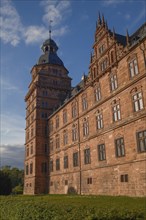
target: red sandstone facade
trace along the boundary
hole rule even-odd
[[[123,36],[110,31],[103,18],[99,17],[96,29],[92,55],[88,75],[82,77],[82,80],[75,88],[71,89],[71,80],[68,76],[68,72],[62,63],[56,59],[55,64],[51,59],[45,60],[46,54],[55,48],[53,40],[43,44],[44,48],[44,56],[39,59],[39,63],[32,68],[32,81],[25,99],[27,104],[26,129],[26,143],[25,172],[24,194],[38,194],[43,193],[58,194],[75,193],[82,194],[113,195],[146,196],[146,87],[146,24],[142,25],[132,36]]]

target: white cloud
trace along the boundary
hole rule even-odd
[[[26,44],[35,43],[41,41],[39,40],[44,40],[45,37],[45,40],[47,36],[48,38],[49,33],[47,29],[43,26],[39,27],[41,26],[28,26],[30,27],[26,28],[26,30],[24,34],[25,38],[25,40]]]
[[[1,120],[1,144],[5,145],[14,144],[23,144],[25,141],[25,120],[24,116],[9,114],[3,114],[0,116]]]
[[[0,32],[0,36],[4,43],[9,43],[14,46],[15,46],[20,42],[21,38],[22,30],[23,28],[21,23],[19,14],[18,13],[13,5],[11,1],[7,0],[3,0],[1,1],[0,14],[1,14],[0,19],[0,27],[1,31]]]
[[[1,89],[4,90],[10,90],[13,91],[11,90],[16,91],[20,91],[19,88],[7,81],[1,78],[0,82],[1,84]]]
[[[114,5],[115,7],[115,5],[123,2],[125,0],[105,0],[104,2],[103,0],[103,5],[106,6]]]
[[[52,1],[48,0],[46,1],[46,0],[44,1],[40,4],[44,7],[45,13],[43,17],[43,21],[48,25],[50,20],[52,20],[53,21],[52,26],[59,25],[62,21],[66,14],[70,13],[70,5],[71,5],[69,0],[59,1]]]
[[[49,35],[48,31],[49,21],[53,19],[52,26],[55,26],[53,30],[53,36],[62,36],[67,33],[68,29],[68,27],[63,25],[63,21],[70,12],[70,5],[71,5],[69,0],[63,1],[53,1],[49,0],[41,1],[41,5],[44,11],[44,14],[42,19],[46,26],[42,24],[41,26],[37,26],[32,24],[31,26],[24,26],[21,21],[21,18],[13,4],[12,0],[2,0],[2,3],[0,9],[1,14],[0,19],[0,29],[1,27],[0,37],[4,43],[9,43],[14,46],[16,46],[22,40],[24,40],[26,44],[30,44],[40,42],[45,39],[49,37]]]

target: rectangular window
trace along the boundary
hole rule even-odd
[[[112,91],[116,90],[118,86],[117,79],[117,75],[116,74],[112,74],[110,77],[110,83],[111,91]]]
[[[86,164],[90,164],[91,162],[90,153],[90,149],[88,148],[89,149],[85,149],[84,152],[84,163]]]
[[[33,153],[33,145],[31,145],[31,151],[30,149],[32,155]]]
[[[88,121],[84,121],[83,126],[83,136],[87,136],[89,133],[89,125]]]
[[[124,139],[123,138],[119,138],[115,140],[115,147],[116,157],[120,157],[125,156],[125,150],[124,143]]]
[[[50,160],[50,172],[53,172],[53,160]]]
[[[138,68],[137,59],[136,58],[132,60],[129,64],[130,77],[132,78],[133,77],[136,75],[138,75]]]
[[[25,170],[26,175],[30,174],[29,173],[29,166],[27,164]]]
[[[49,126],[49,131],[52,132],[53,132],[53,121],[50,121]]]
[[[64,169],[67,169],[68,167],[68,156],[64,156]]]
[[[67,111],[65,109],[63,112],[63,122],[64,124],[67,123]]]
[[[31,163],[30,166],[30,174],[34,173],[33,172],[33,163]]]
[[[88,97],[84,96],[82,98],[82,109],[83,111],[87,109],[88,107],[87,98]]]
[[[60,159],[56,159],[56,170],[60,170]]]
[[[59,116],[56,116],[56,129],[59,128]]]
[[[105,145],[104,144],[100,144],[99,146],[98,144],[98,155],[99,161],[107,160],[106,159]]]
[[[79,165],[78,162],[78,152],[74,152],[76,153],[73,153],[73,167],[77,167]]]
[[[47,163],[45,162],[44,161],[41,165],[42,174],[43,173],[47,173]]]
[[[77,139],[77,128],[75,124],[72,129],[72,141],[76,141]]]
[[[107,67],[107,59],[106,59],[101,63],[100,68],[101,66],[101,71],[104,71]]]
[[[137,143],[138,151],[139,153],[146,152],[146,130],[142,131],[141,131],[137,133]]]
[[[97,115],[96,118],[96,125],[97,129],[99,129],[103,128],[103,117],[101,113]]]
[[[117,121],[121,119],[120,106],[118,103],[117,105],[113,106],[113,121]]]
[[[99,101],[101,98],[101,90],[99,86],[94,90],[95,100],[95,101]]]
[[[90,177],[91,178],[87,178],[87,184],[92,184],[92,178]]]
[[[50,152],[53,151],[53,140],[50,140]]]
[[[65,180],[65,185],[68,185],[68,180]]]
[[[58,134],[56,137],[56,149],[59,149],[60,147],[60,139]]]
[[[74,104],[72,106],[72,116],[74,119],[77,115],[77,106],[78,105]]]
[[[53,181],[51,181],[50,184],[50,186],[53,186]]]
[[[68,143],[68,135],[67,131],[64,131],[63,136],[63,141],[64,145],[67,145]]]
[[[133,99],[134,111],[136,112],[143,109],[144,108],[142,94],[140,91],[138,94],[137,92],[134,96],[133,94]]]
[[[120,181],[123,182],[128,182],[128,174],[125,174],[120,176]]]

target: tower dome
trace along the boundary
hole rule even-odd
[[[58,56],[57,53],[58,47],[54,40],[53,40],[50,38],[46,40],[43,44],[41,48],[44,54],[40,56],[39,61],[38,59],[38,64],[52,64],[64,66],[63,62],[62,61]]]

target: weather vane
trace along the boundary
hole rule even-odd
[[[52,32],[51,28],[52,28],[51,24],[53,21],[54,20],[49,20],[49,37],[51,40],[51,30]]]

